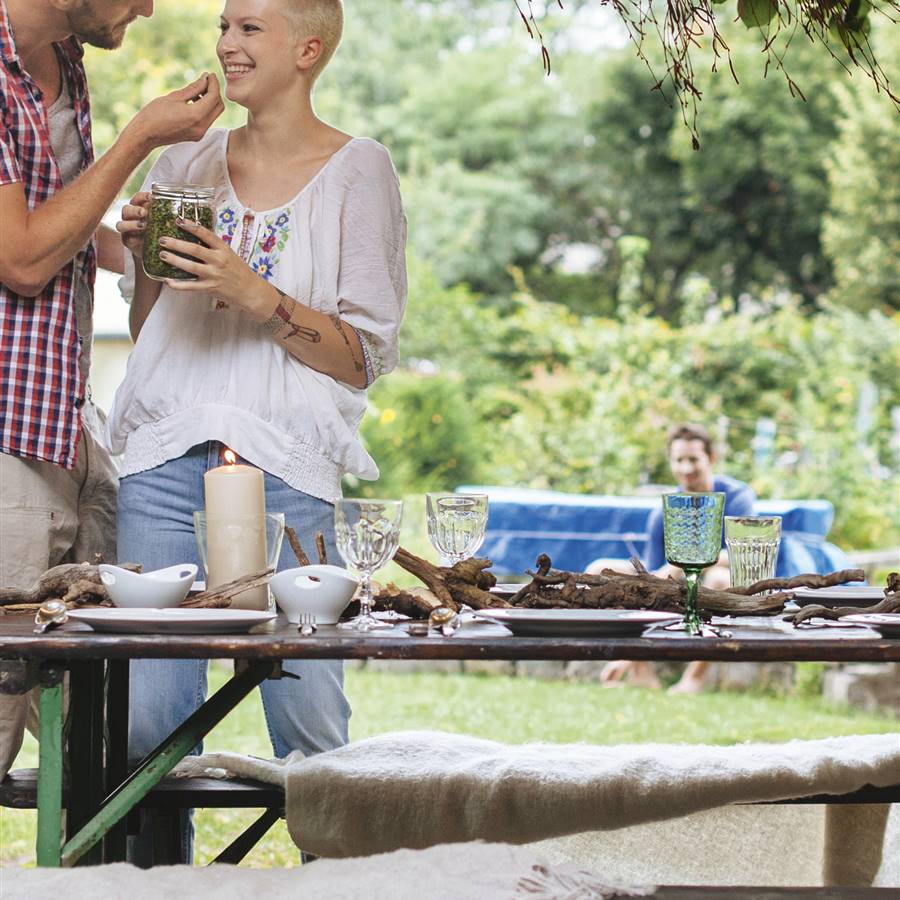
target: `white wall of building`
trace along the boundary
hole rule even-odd
[[[94,319],[94,339],[90,380],[92,396],[95,403],[108,413],[116,390],[124,377],[128,358],[132,345],[128,329],[128,306],[122,299],[118,285],[118,276],[103,270],[99,270],[95,290]]]

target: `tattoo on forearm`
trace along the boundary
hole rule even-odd
[[[297,337],[312,343],[317,343],[321,341],[321,333],[315,329],[299,325],[292,321],[292,316],[296,306],[296,301],[277,288],[275,288],[281,299],[271,317],[263,323],[263,327],[272,334],[286,340]]]
[[[344,324],[337,314],[332,314],[329,317],[342,338],[346,346],[355,367],[355,371],[360,372],[364,371],[364,364],[358,360],[351,343],[344,329]]]

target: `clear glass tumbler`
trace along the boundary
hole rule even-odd
[[[207,588],[213,588],[258,571],[277,568],[284,532],[285,518],[283,513],[267,513],[262,516],[222,516],[210,519],[203,510],[193,513],[196,540],[202,565],[206,574]],[[263,610],[269,609],[272,602],[266,585],[241,592],[232,599],[231,608]]]
[[[728,551],[731,582],[734,586],[746,587],[761,581],[774,578],[781,535],[781,516],[726,516],[724,525],[726,546]]]
[[[428,536],[432,544],[441,556],[452,564],[472,556],[483,543],[488,516],[488,495],[481,493],[446,493],[432,492],[426,494],[426,516]]]

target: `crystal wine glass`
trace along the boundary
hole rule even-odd
[[[721,492],[706,492],[702,493],[676,493],[663,495],[665,554],[668,562],[683,569],[686,577],[686,590],[683,629],[693,636],[701,633],[701,625],[697,605],[697,594],[700,575],[703,570],[716,562],[722,547],[723,521],[725,494]]]
[[[371,575],[388,562],[398,550],[403,503],[398,500],[360,499],[342,499],[335,504],[335,530],[337,547],[345,562],[361,575],[360,614],[337,627],[364,632],[391,626],[374,618],[371,613],[372,596]]]
[[[488,495],[479,493],[426,493],[426,515],[429,540],[441,556],[452,564],[472,556],[484,541],[488,510]]]

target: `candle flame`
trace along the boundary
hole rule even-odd
[[[237,460],[235,453],[231,449],[226,449],[223,454],[226,464],[231,465],[235,465]]]

